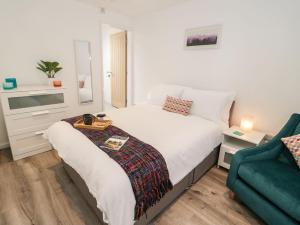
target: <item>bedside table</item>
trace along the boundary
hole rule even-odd
[[[238,151],[245,148],[254,147],[262,143],[266,135],[267,134],[255,131],[253,131],[245,132],[241,130],[242,129],[236,126],[233,126],[223,132],[224,138],[224,139],[221,145],[218,163],[218,169],[220,166],[229,169],[230,167],[231,160],[234,154]],[[238,135],[239,133],[243,133],[243,135]]]

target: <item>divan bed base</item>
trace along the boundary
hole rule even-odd
[[[136,221],[134,225],[146,225],[153,224],[157,217],[173,203],[183,192],[189,188],[201,178],[209,169],[215,165],[218,159],[219,151],[219,145],[194,169],[177,184],[174,186],[173,190],[167,193],[156,205],[149,209],[148,209],[147,213],[142,216],[138,221]],[[99,220],[99,225],[108,225],[103,220],[103,215],[101,211],[97,207],[97,203],[95,198],[90,193],[86,184],[77,172],[70,166],[62,160],[63,165],[67,173],[80,191],[88,204],[97,216]]]

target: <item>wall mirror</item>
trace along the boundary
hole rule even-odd
[[[91,60],[91,53],[90,42],[88,41],[75,40],[74,42],[75,54],[75,58],[77,81],[79,99],[79,103],[82,104],[92,103],[93,101],[92,77]]]

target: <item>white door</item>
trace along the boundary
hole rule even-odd
[[[111,35],[111,98],[113,106],[119,108],[126,107],[127,103],[127,31],[122,32]]]

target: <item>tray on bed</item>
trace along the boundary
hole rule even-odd
[[[74,123],[74,127],[79,128],[89,129],[96,130],[104,130],[112,124],[112,121],[110,120],[103,120],[95,119],[95,120],[92,125],[85,125],[83,121],[83,119],[82,119],[78,120],[78,121]]]

